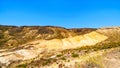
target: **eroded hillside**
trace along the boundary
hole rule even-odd
[[[67,29],[62,27],[44,26],[24,26],[20,27],[14,26],[0,26],[0,66],[4,68],[29,68],[74,68],[106,68],[111,67],[109,64],[113,63],[113,65],[116,65],[113,68],[119,68],[119,60],[120,54],[119,56],[120,50],[120,42],[119,37],[120,33],[120,29],[119,27],[115,28],[102,28],[98,29],[86,28],[82,28],[78,29],[78,28],[71,29]],[[117,58],[116,59],[113,55],[115,54]],[[113,62],[117,62],[115,64]],[[111,57],[109,58],[110,55]],[[103,65],[106,64],[108,65]]]
[[[15,45],[15,47],[19,45],[24,44],[28,42],[29,42],[42,39],[46,40],[55,39],[61,39],[75,36],[79,34],[80,35],[88,33],[97,29],[88,28],[80,29],[67,29],[62,27],[48,26],[23,26],[19,27],[15,26],[2,26],[1,24],[0,29],[0,43],[1,47],[0,48],[13,48]]]

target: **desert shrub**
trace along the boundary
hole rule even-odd
[[[25,64],[20,64],[22,65],[18,65],[17,68],[26,68],[28,66]]]
[[[62,55],[63,54],[58,54],[57,57],[61,57]]]
[[[85,67],[88,68],[104,68],[104,64],[102,62],[102,58],[104,57],[100,56],[95,56],[97,57],[89,57],[89,58],[86,62]]]
[[[54,60],[52,58],[48,58],[48,59],[41,58],[41,60],[40,60],[34,65],[39,64],[37,65],[42,64],[44,66],[49,64]],[[38,64],[38,62],[39,62],[39,63]]]
[[[79,55],[74,53],[73,52],[72,57],[79,57]]]
[[[67,61],[70,62],[70,60]]]
[[[66,60],[66,58],[64,57],[60,58],[63,60]]]
[[[0,33],[0,39],[4,38],[4,34]]]

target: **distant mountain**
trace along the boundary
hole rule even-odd
[[[22,27],[14,26],[10,26],[0,25],[0,64],[1,68],[119,68],[120,66],[120,41],[120,27],[114,27],[96,28],[74,28],[68,29],[63,27],[53,26],[20,26]]]

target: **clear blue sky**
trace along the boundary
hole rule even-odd
[[[0,24],[3,25],[15,25],[19,26],[26,25],[37,25],[42,26],[49,25],[56,26],[60,26],[68,28],[72,28],[91,27],[95,27],[112,26],[120,26],[120,0],[0,0]]]

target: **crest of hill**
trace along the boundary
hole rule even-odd
[[[120,26],[108,26],[104,27],[99,28],[101,29],[111,29],[120,28]]]

